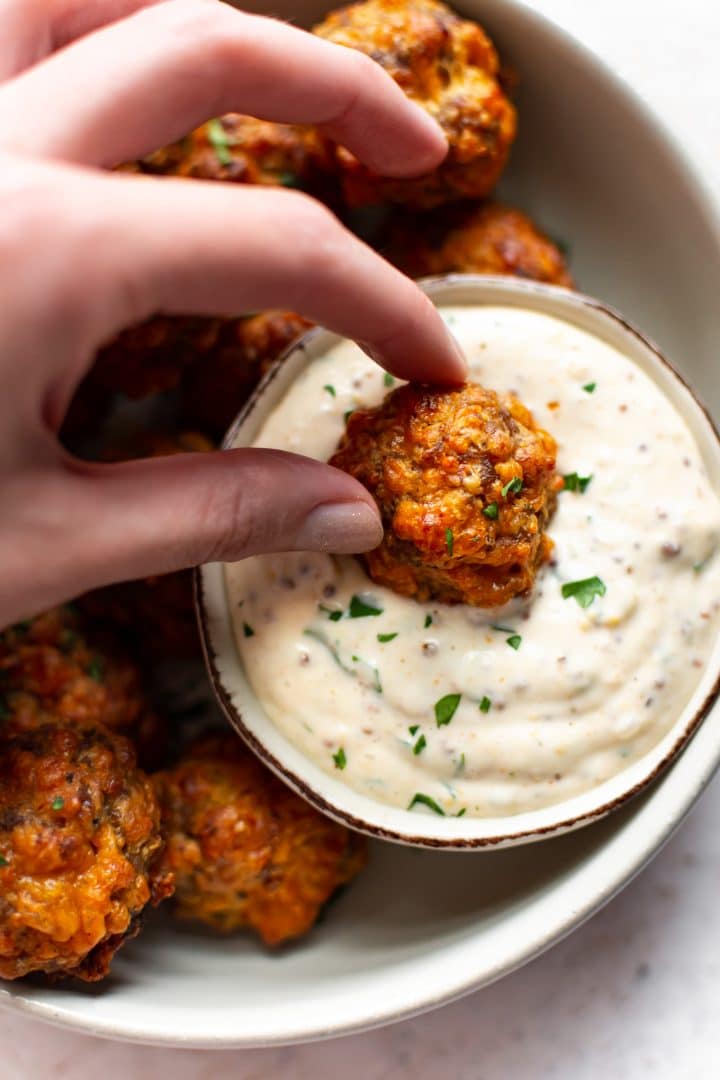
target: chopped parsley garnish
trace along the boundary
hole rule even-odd
[[[464,816],[468,808],[464,807],[462,809],[457,812],[454,816],[457,818]]]
[[[91,678],[97,682],[102,682],[103,674],[103,661],[98,657],[93,657],[88,665],[87,673]]]
[[[587,476],[581,476],[576,472],[564,475],[564,490],[575,492],[584,493],[593,478],[591,474]]]
[[[586,393],[591,394],[595,391],[597,384],[596,382],[592,382],[585,384],[581,387]]]
[[[461,698],[460,693],[446,695],[437,701],[434,708],[437,727],[448,725],[451,721],[459,705]]]
[[[443,810],[434,799],[428,795],[423,793],[415,793],[408,806],[408,810],[412,810],[418,804],[424,805],[437,814],[441,816],[445,816],[445,812]]]
[[[498,518],[499,510],[497,502],[492,502],[483,508],[483,513],[488,519],[495,520]]]
[[[566,599],[572,597],[576,599],[581,608],[588,608],[593,602],[596,596],[604,596],[606,592],[606,586],[602,580],[596,576],[563,584],[561,589],[562,597]]]
[[[225,166],[232,164],[233,159],[229,149],[232,143],[220,120],[216,118],[209,121],[206,127],[208,139],[215,152],[217,158],[220,165]]]
[[[276,176],[278,183],[283,186],[290,187],[299,187],[299,180],[297,174],[290,171],[281,171]]]
[[[522,479],[518,477],[514,477],[503,486],[501,493],[503,497],[507,497],[508,494],[516,494],[522,491],[523,485]]]
[[[428,613],[425,617],[424,624],[424,628],[427,629],[432,625],[433,619],[432,615]]]
[[[409,726],[408,730],[410,734],[414,736],[419,729],[420,725],[416,724],[414,725]]]
[[[465,754],[463,751],[457,763],[456,770],[456,774],[460,773],[464,770],[466,762]]]
[[[346,423],[350,416],[354,413],[355,409],[349,409],[344,413],[343,418],[344,422]]]
[[[330,394],[333,398],[336,397],[336,391],[334,386],[330,384],[324,384],[323,389]]]
[[[389,388],[393,386],[395,381],[394,377],[390,373],[386,372],[384,375],[384,385]]]
[[[479,710],[484,713],[489,713],[492,703],[490,698],[484,695],[479,705]]]
[[[454,544],[454,537],[452,529],[448,527],[445,531],[445,536],[447,552],[451,558],[453,554]]]
[[[332,756],[336,768],[340,770],[344,770],[347,763],[347,758],[343,747],[340,747]]]
[[[383,692],[379,671],[377,667],[357,655],[353,655],[352,660],[354,663],[363,665],[372,672],[374,683],[373,688],[378,694],[382,694]]]
[[[398,632],[392,632],[394,633],[378,634],[377,637],[378,642],[382,643],[386,643],[391,641],[398,636]]]
[[[363,600],[358,595],[353,595],[351,599],[348,613],[350,618],[356,618],[370,616],[379,616],[384,611],[373,604]]]
[[[522,637],[511,628],[504,627],[500,625],[493,624],[491,628],[499,632],[508,634],[506,642],[510,647],[517,651],[521,645]]]
[[[339,621],[343,615],[343,611],[340,609],[332,609],[320,603],[318,606],[320,610],[327,614],[329,620],[334,621]]]
[[[245,621],[243,624],[243,632],[245,637],[249,638],[255,635],[254,629]]]
[[[8,865],[9,863],[8,859],[4,855],[0,854],[0,867],[3,867]]]
[[[413,755],[418,756],[426,746],[427,742],[425,735],[421,734],[413,747]]]
[[[53,799],[51,806],[52,811],[58,811],[64,808],[64,800],[62,796],[58,796]]]

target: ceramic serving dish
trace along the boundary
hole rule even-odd
[[[720,762],[720,710],[713,710],[673,766],[639,798],[601,822],[540,844],[452,855],[375,842],[369,868],[328,913],[324,924],[292,951],[270,956],[249,938],[218,939],[178,928],[161,915],[117,957],[110,981],[95,988],[17,983],[2,985],[1,1004],[76,1031],[143,1042],[190,1047],[244,1047],[317,1039],[364,1029],[424,1011],[493,981],[550,946],[610,899],[657,851],[690,808]],[[517,0],[458,0],[457,8],[485,24],[506,57],[522,74],[519,103],[522,129],[502,191],[571,245],[571,266],[584,290],[616,306],[653,338],[718,415],[720,386],[716,354],[720,331],[720,216],[692,169],[646,108],[589,52]],[[257,0],[255,7],[308,25],[331,6],[324,0]]]
[[[197,600],[202,639],[210,676],[220,703],[232,725],[271,769],[319,810],[356,829],[380,838],[418,846],[450,849],[500,847],[544,839],[582,826],[607,814],[638,793],[668,765],[710,710],[720,689],[720,638],[691,698],[663,738],[645,756],[605,782],[572,799],[533,811],[504,817],[441,816],[389,806],[356,791],[306,757],[266,716],[242,665],[234,639],[224,565],[208,564],[197,572]],[[660,351],[619,315],[597,301],[566,290],[505,277],[456,275],[426,280],[421,285],[438,306],[498,306],[534,310],[572,324],[615,347],[651,377],[683,417],[698,444],[714,488],[720,490],[720,439],[708,414]],[[252,445],[263,425],[299,374],[326,354],[340,339],[327,330],[311,330],[268,375],[227,434],[226,448]]]

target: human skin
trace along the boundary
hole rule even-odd
[[[372,498],[355,480],[323,464],[275,451],[243,450],[100,465],[80,462],[60,446],[56,436],[71,398],[101,342],[153,313],[232,314],[275,308],[289,308],[352,339],[399,377],[452,384],[464,379],[464,361],[432,305],[416,286],[345,230],[326,208],[300,192],[166,179],[103,171],[120,162],[141,157],[215,115],[237,110],[270,120],[311,124],[348,147],[367,167],[394,177],[421,175],[441,162],[447,147],[440,130],[371,59],[270,19],[242,14],[215,0],[94,0],[0,0],[0,304],[4,313],[0,361],[0,625],[6,625],[92,587],[218,559],[233,560],[262,551],[304,549],[363,551],[379,543],[382,528]]]

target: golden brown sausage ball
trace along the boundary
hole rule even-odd
[[[421,210],[461,198],[483,198],[493,189],[505,167],[516,132],[516,112],[499,83],[499,60],[494,46],[480,26],[462,18],[438,0],[365,0],[333,12],[313,30],[316,34],[338,44],[359,50],[374,59],[391,75],[409,97],[424,107],[443,129],[449,144],[448,156],[435,171],[418,179],[391,179],[378,176],[360,164],[354,156],[341,147],[337,152],[346,200],[352,207],[383,202],[403,203]]]
[[[324,142],[312,128],[271,122],[235,113],[228,113],[202,125],[183,139],[148,156],[139,163],[141,171],[160,175],[261,185],[294,187],[311,190],[326,179],[333,165]]]
[[[176,879],[175,908],[179,917],[200,921],[223,933],[248,927],[256,931],[267,945],[277,945],[308,932],[322,908],[337,888],[351,880],[365,864],[365,845],[362,838],[319,814],[266,770],[233,734],[210,736],[191,747],[177,766],[154,777],[162,809],[162,827],[166,842],[164,864]]]
[[[226,320],[221,326],[216,344],[207,355],[198,355],[183,379],[181,391],[185,421],[217,438],[221,438],[263,375],[271,365],[311,324],[301,316],[292,312],[268,311],[242,319]]]
[[[137,667],[102,630],[89,635],[74,610],[67,606],[53,609],[33,619],[9,628],[0,635],[0,708],[17,728],[30,729],[47,720],[57,721],[60,725],[99,724],[132,739],[143,764],[151,765],[159,759],[166,736],[165,725],[148,704]]]
[[[32,972],[75,976],[91,982],[106,975],[114,952],[139,930],[139,919],[148,902],[157,903],[172,891],[171,875],[158,867],[161,840],[158,805],[151,781],[136,768],[134,751],[129,741],[99,724],[70,722],[47,718],[30,727],[18,727],[8,719],[0,730],[0,978],[14,979]]]
[[[509,275],[572,288],[573,283],[562,252],[522,211],[495,203],[484,203],[445,208],[427,215],[399,219],[391,230],[385,255],[411,278],[451,273],[469,273]]]
[[[381,545],[362,557],[372,580],[420,601],[433,600],[491,608],[530,592],[539,567],[546,561],[553,545],[545,533],[562,482],[555,470],[556,446],[554,439],[536,425],[531,413],[512,395],[500,395],[472,383],[460,389],[441,390],[405,385],[390,393],[379,407],[352,412],[346,431],[330,463],[353,475],[370,490],[379,505],[385,531]]]

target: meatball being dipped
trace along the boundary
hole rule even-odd
[[[553,437],[536,425],[532,415],[513,395],[500,395],[473,383],[459,389],[441,390],[405,385],[390,393],[379,407],[354,411],[348,419],[347,430],[329,463],[351,474],[368,488],[378,503],[386,531],[381,546],[362,556],[371,579],[409,597],[493,608],[530,592],[539,567],[548,559],[553,545],[545,532],[563,482],[555,470],[556,446]]]
[[[113,955],[122,944],[138,932],[141,913],[149,902],[156,904],[172,891],[172,876],[157,865],[162,843],[159,827],[159,808],[150,780],[136,768],[134,751],[129,741],[99,724],[61,721],[49,713],[38,717],[34,727],[18,726],[9,718],[0,729],[0,932],[0,978],[15,979],[32,972],[75,976],[90,982],[106,976]]]
[[[516,132],[516,111],[501,86],[499,59],[493,44],[479,25],[460,17],[438,0],[365,0],[333,12],[313,30],[324,39],[361,51],[380,64],[412,99],[425,108],[442,127],[449,145],[447,157],[434,172],[416,179],[385,179],[365,168],[344,147],[337,150],[338,164],[342,172],[344,197],[351,207],[391,201],[423,210],[459,198],[483,198],[494,188],[504,169]]]
[[[207,736],[192,747],[175,767],[154,776],[162,810],[162,826],[167,845],[163,863],[176,878],[175,909],[179,917],[197,920],[225,933],[248,927],[256,931],[267,945],[277,945],[308,932],[331,895],[360,871],[366,861],[365,840],[318,813],[268,772],[233,734]]]
[[[573,288],[573,282],[561,250],[522,211],[495,203],[472,203],[445,208],[422,217],[402,217],[392,226],[385,253],[389,260],[411,277],[420,277],[448,273],[471,273],[507,275]]]

